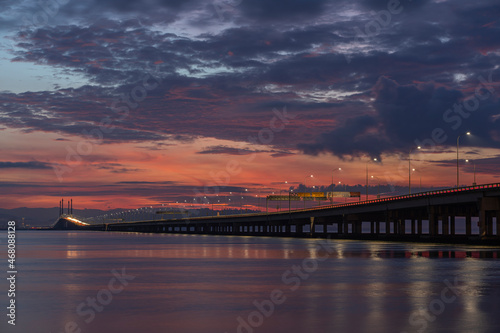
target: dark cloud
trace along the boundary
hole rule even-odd
[[[373,10],[387,10],[389,4],[398,8],[401,6],[405,11],[412,10],[422,7],[431,2],[431,0],[360,0],[361,4],[368,9]]]
[[[276,0],[272,1],[262,0],[242,0],[240,5],[244,14],[249,17],[260,20],[270,20],[281,19],[292,20],[297,18],[312,17],[321,13],[324,9],[329,0]]]
[[[0,162],[0,169],[9,169],[13,168],[42,170],[45,169],[52,169],[51,165],[47,163],[35,161],[31,161],[29,162]]]
[[[315,143],[298,145],[305,153],[314,155],[324,152],[330,152],[340,157],[366,155],[378,157],[383,153],[389,153],[406,152],[418,145],[432,148],[436,146],[456,144],[457,136],[467,131],[471,131],[475,135],[469,139],[467,143],[476,147],[487,147],[500,148],[500,130],[498,118],[500,102],[491,95],[488,99],[481,101],[473,95],[465,96],[462,92],[441,87],[437,87],[433,84],[419,84],[401,85],[396,82],[385,77],[381,77],[373,89],[373,93],[376,97],[373,105],[377,112],[349,119],[330,132],[321,134]],[[472,100],[477,101],[477,106],[474,111],[467,111],[468,104]],[[461,111],[455,113],[456,107]]]
[[[401,1],[402,7],[418,9],[391,16],[391,24],[363,38],[355,35],[355,30],[377,20],[370,11],[383,9],[389,1],[340,2],[295,0],[225,2],[237,14],[230,28],[224,29],[221,21],[208,21],[205,33],[195,37],[184,34],[170,24],[178,19],[196,20],[199,11],[215,9],[201,1],[151,1],[144,3],[117,1],[70,2],[59,9],[59,16],[69,18],[88,10],[81,20],[20,31],[16,37],[15,61],[42,64],[87,78],[89,84],[78,88],[36,92],[0,94],[0,121],[5,127],[73,135],[96,129],[102,119],[111,118],[114,129],[104,135],[104,142],[146,142],[154,149],[162,149],[165,141],[189,141],[202,136],[244,142],[269,126],[273,108],[286,107],[297,116],[269,143],[281,149],[269,149],[273,156],[286,156],[288,150],[298,146],[310,155],[328,151],[340,156],[402,152],[415,145],[415,141],[428,139],[435,127],[442,127],[448,137],[442,144],[451,145],[456,131],[442,118],[445,111],[472,96],[480,77],[487,77],[498,63],[500,43],[499,6],[493,1],[466,2]],[[478,134],[476,145],[480,147],[498,147],[498,102],[494,97],[481,102],[480,110],[464,120],[462,126]],[[140,102],[134,102],[126,119],[118,120],[111,107],[118,96],[126,96],[143,89],[146,75],[148,84],[155,85]],[[199,152],[235,154],[229,146]],[[335,15],[342,12],[346,5],[355,13],[347,19]],[[168,13],[162,23],[154,13]],[[244,24],[236,22],[240,17],[249,18]],[[93,12],[114,13],[93,17]]]
[[[212,147],[208,147],[201,151],[197,152],[197,154],[217,154],[238,155],[247,155],[252,154],[258,152],[264,152],[262,151],[258,151],[247,149],[241,149],[232,147],[222,146],[210,146]]]

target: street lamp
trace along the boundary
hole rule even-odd
[[[415,148],[411,148],[408,155],[409,167],[409,194],[411,194],[411,153],[414,149]],[[418,146],[417,149],[421,150],[421,146]]]
[[[468,163],[471,162],[473,165],[473,176],[474,174],[473,182],[473,186],[476,186],[476,165],[474,160],[469,160],[468,159],[464,160]]]
[[[368,200],[368,162],[369,164],[372,160],[370,160],[366,162],[366,200]],[[377,158],[373,158],[374,163],[375,162],[377,161]]]
[[[307,187],[306,182],[307,178],[313,178],[313,175],[309,175],[311,176],[306,176],[304,180],[305,191],[306,191],[307,191]],[[305,195],[304,197],[304,209],[305,207]],[[308,192],[306,192],[304,192],[306,193]]]
[[[460,134],[457,138],[457,189],[459,186],[459,140],[461,136]],[[471,133],[469,132],[464,133],[467,135],[471,135]]]
[[[372,179],[376,178],[378,182],[378,190],[377,199],[381,198],[380,197],[380,179],[377,177],[372,175],[371,177]]]
[[[338,169],[334,169],[332,172],[332,192],[334,188],[334,172],[337,171],[341,171],[343,170],[339,167]]]
[[[283,184],[280,184],[280,195],[281,197],[282,190],[282,186]],[[281,200],[277,202],[279,202],[279,211],[281,211]],[[287,184],[289,182],[285,181],[284,184]]]

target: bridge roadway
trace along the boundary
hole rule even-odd
[[[385,240],[487,244],[500,245],[500,183],[454,188],[372,200],[281,212],[175,219],[156,221],[140,221],[78,226],[78,229],[110,231],[231,235],[293,237],[320,237],[331,238]],[[472,218],[478,218],[478,232],[473,233]],[[461,233],[457,233],[457,218],[461,218]]]

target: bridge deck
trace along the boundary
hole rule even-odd
[[[116,231],[179,233],[300,237],[315,237],[417,241],[473,242],[491,243],[500,245],[500,183],[425,192],[387,198],[302,209],[277,212],[207,217],[201,217],[152,221],[125,222],[83,226],[78,227],[82,229]],[[463,230],[457,233],[458,219],[462,219]],[[478,219],[478,227],[473,226],[472,219]]]

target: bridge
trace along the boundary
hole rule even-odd
[[[87,224],[82,221],[75,222],[63,215],[56,225],[70,229],[133,232],[232,235],[290,237],[320,237],[338,239],[392,240],[401,241],[490,244],[500,245],[500,183],[496,183],[409,194],[372,200],[269,213],[244,214],[223,216],[170,219],[158,221],[141,221],[98,224]]]

